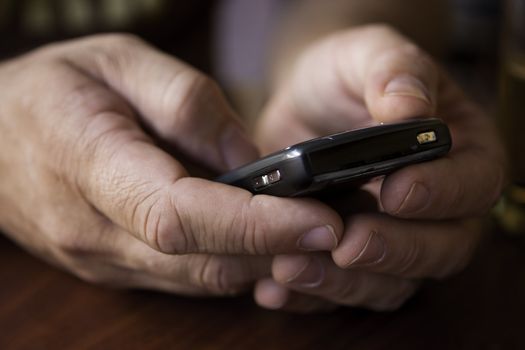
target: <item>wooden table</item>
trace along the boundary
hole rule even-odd
[[[464,273],[446,281],[428,283],[418,295],[399,311],[391,313],[376,313],[363,310],[344,308],[328,314],[299,315],[263,310],[254,305],[250,297],[217,299],[193,299],[149,292],[111,290],[87,284],[53,268],[25,253],[4,238],[0,239],[0,349],[167,349],[393,349],[504,349],[525,348],[525,243],[499,235],[494,228],[470,266]]]

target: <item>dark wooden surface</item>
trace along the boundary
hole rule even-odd
[[[493,233],[483,244],[473,262],[464,273],[446,281],[428,283],[418,295],[399,311],[385,314],[346,308],[328,314],[312,315],[297,315],[263,310],[255,306],[250,297],[217,299],[191,299],[149,292],[110,290],[84,283],[35,259],[5,239],[0,237],[0,349],[231,349],[480,349],[525,349],[525,246],[522,242]]]

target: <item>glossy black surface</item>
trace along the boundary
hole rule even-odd
[[[451,147],[451,140],[448,128],[439,118],[426,118],[344,132],[315,139],[294,145],[218,177],[217,181],[247,189],[253,193],[261,193],[280,196],[303,196],[310,195],[336,185],[352,183],[362,183],[364,179],[386,174],[407,165],[430,160],[445,155]],[[260,177],[277,169],[281,175],[281,181],[260,188],[254,185]],[[420,144],[417,139],[418,134],[434,130],[437,137],[436,141]]]

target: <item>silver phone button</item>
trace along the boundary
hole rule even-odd
[[[252,183],[254,189],[259,189],[275,183],[281,180],[281,175],[279,170],[274,170],[267,174],[263,175],[253,178]]]
[[[281,177],[280,171],[279,170],[275,170],[267,174],[268,180],[270,184],[276,183],[276,182],[280,181]]]

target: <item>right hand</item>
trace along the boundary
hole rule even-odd
[[[380,123],[406,120],[416,117],[436,115],[443,119],[450,129],[453,145],[447,156],[433,161],[410,165],[369,183],[362,188],[375,200],[377,208],[358,210],[363,201],[355,200],[352,194],[338,195],[346,219],[344,238],[329,258],[322,254],[276,256],[272,268],[274,280],[262,280],[255,290],[256,299],[263,307],[308,310],[321,299],[336,304],[365,307],[377,310],[391,310],[397,308],[415,292],[421,279],[447,277],[462,270],[466,266],[482,237],[482,231],[478,218],[486,214],[499,197],[506,181],[505,154],[492,121],[429,56],[408,39],[390,27],[373,24],[361,27],[354,27],[326,36],[303,51],[282,78],[266,107],[258,129],[258,137],[263,152],[271,152],[290,144],[333,133]]]
[[[182,163],[158,147],[153,140],[161,141],[203,165],[219,171],[225,171],[255,158],[258,153],[244,135],[240,124],[215,85],[205,76],[181,62],[155,50],[137,38],[120,35],[104,35],[49,46],[0,65],[0,227],[13,239],[30,251],[86,280],[118,286],[154,289],[192,295],[236,293],[262,277],[270,275],[271,255],[304,251],[329,251],[335,248],[342,234],[343,226],[341,219],[333,210],[317,201],[305,199],[287,199],[261,195],[253,196],[244,190],[198,178],[190,177]]]

